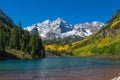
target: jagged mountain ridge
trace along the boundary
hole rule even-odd
[[[91,23],[77,24],[73,26],[72,25],[67,23],[67,22],[60,18],[57,19],[51,22],[50,20],[46,20],[41,23],[37,23],[31,26],[29,26],[25,28],[23,28],[27,30],[31,33],[32,33],[37,29],[39,33],[39,35],[43,38],[41,39],[46,39],[51,40],[57,38],[61,38],[63,39],[71,36],[73,39],[77,37],[76,36],[80,38],[83,38],[90,35],[94,33],[104,25],[104,23],[99,22],[95,21]]]

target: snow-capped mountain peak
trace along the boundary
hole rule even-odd
[[[95,26],[99,25],[97,26],[103,26],[105,24],[97,21],[93,21],[91,24]]]
[[[53,27],[55,32],[56,32],[56,31],[60,33],[60,34],[65,33],[72,30],[72,26],[62,19],[60,18],[59,18],[55,20],[51,23],[51,27]]]
[[[63,22],[61,23],[66,23],[66,21],[65,21],[61,18],[57,18],[57,19],[53,21],[60,23]]]
[[[50,24],[52,22],[48,19],[44,21],[40,24]]]
[[[69,24],[64,20],[60,18],[55,19],[57,20],[51,21],[49,19],[44,21],[40,23],[35,24],[31,26],[26,27],[25,29],[29,31],[31,32],[29,33],[32,33],[36,30],[34,29],[38,29],[39,35],[43,38],[41,39],[46,39],[51,40],[57,38],[62,38],[62,39],[67,37],[72,36],[71,38],[76,38],[73,36],[77,36],[78,39],[78,37],[82,38],[80,37],[85,37],[90,35],[94,33],[105,24],[97,21],[94,21],[90,23],[87,22],[83,24],[77,24],[73,26],[70,24]]]

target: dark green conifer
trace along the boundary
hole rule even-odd
[[[29,46],[30,36],[29,32],[25,30],[23,35],[22,36],[20,44],[21,46],[21,50],[27,52],[29,52]]]
[[[36,57],[34,56],[41,57],[45,57],[44,47],[43,47],[41,38],[40,38],[37,30],[33,33],[35,34],[32,34],[30,41],[30,45],[29,45],[31,52],[32,57]]]
[[[0,52],[5,52],[5,32],[1,30],[0,31]]]

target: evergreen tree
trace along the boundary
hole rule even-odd
[[[22,24],[20,22],[18,27],[14,26],[13,28],[9,28],[8,26],[4,25],[0,25],[0,53],[4,53],[5,52],[5,48],[7,48],[7,47],[15,49],[20,50],[26,53],[30,53],[30,54],[33,58],[37,58],[35,57],[40,58],[45,57],[45,52],[44,47],[42,43],[42,39],[40,38],[37,30],[34,32],[35,33],[30,35],[29,31],[23,30],[21,27]]]
[[[43,47],[41,38],[40,38],[37,30],[33,33],[35,34],[32,34],[30,41],[29,47],[30,47],[31,52],[30,52],[32,57],[37,57],[35,56],[40,57],[45,57],[44,47]]]
[[[22,23],[20,22],[19,21],[17,29],[18,33],[18,40],[19,38],[18,42],[19,44],[18,43],[18,48],[21,49],[21,43],[22,35],[24,34],[24,30],[22,28]]]
[[[18,27],[14,27],[11,31],[10,46],[10,48],[19,49],[20,49],[20,36],[19,32]]]
[[[0,25],[0,30],[4,32],[4,37],[5,41],[4,39],[5,45],[5,47],[8,47],[9,46],[9,42],[10,38],[9,40],[10,36],[10,28],[8,27],[4,24],[2,25]],[[2,34],[2,36],[3,36],[3,35]]]
[[[22,52],[23,51],[28,52],[29,50],[29,46],[30,36],[29,32],[25,30],[23,35],[22,36],[21,42],[20,43]]]
[[[0,52],[5,52],[5,32],[2,30],[0,30]]]

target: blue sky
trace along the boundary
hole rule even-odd
[[[16,25],[20,21],[22,22],[22,26],[25,27],[33,24],[39,22],[41,22],[47,19],[54,20],[59,17],[65,20],[69,23],[73,25],[79,23],[90,22],[94,21],[98,21],[106,23],[111,17],[114,13],[115,11],[120,9],[120,0],[0,0],[0,7],[8,16],[12,18]]]

